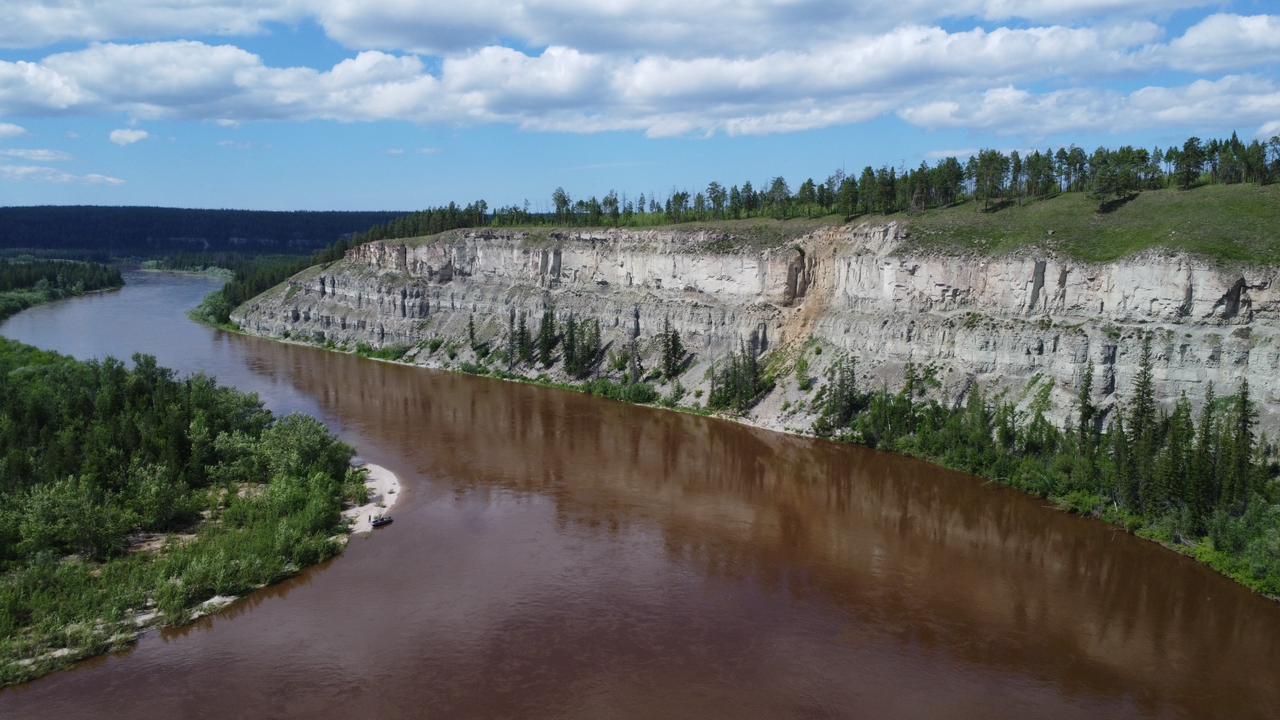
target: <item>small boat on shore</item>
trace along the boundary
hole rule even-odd
[[[389,516],[385,515],[381,515],[371,519],[371,526],[375,528],[391,524],[394,520]]]

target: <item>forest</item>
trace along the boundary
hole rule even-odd
[[[235,595],[278,580],[334,554],[338,546],[328,538],[340,529],[343,498],[359,500],[364,486],[348,465],[353,451],[333,437],[321,423],[304,416],[274,417],[255,396],[220,386],[204,375],[178,377],[148,356],[135,355],[131,366],[113,359],[83,362],[0,338],[0,685],[17,682],[130,639],[138,618],[155,611],[164,623],[184,623],[193,607],[215,595]]]
[[[19,257],[0,259],[0,320],[34,305],[95,290],[122,287],[123,280],[117,268],[98,263]]]
[[[91,259],[148,258],[184,252],[231,252],[243,254],[309,254],[403,214],[399,212],[263,211],[143,207],[71,206],[25,206],[21,207],[0,207],[0,249],[29,249]]]

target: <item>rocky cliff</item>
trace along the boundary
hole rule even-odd
[[[558,316],[600,319],[607,348],[622,348],[637,330],[648,366],[656,366],[656,344],[649,341],[668,319],[694,355],[681,380],[690,405],[709,382],[707,369],[754,333],[780,382],[749,419],[780,429],[806,430],[810,420],[806,391],[789,370],[802,354],[816,378],[842,349],[855,355],[865,382],[897,385],[908,361],[929,371],[943,400],[957,403],[975,383],[1024,403],[1047,398],[1052,417],[1067,419],[1087,362],[1095,365],[1095,401],[1105,409],[1130,389],[1144,333],[1152,333],[1157,388],[1167,404],[1183,393],[1198,402],[1210,382],[1227,395],[1246,377],[1259,403],[1263,428],[1274,438],[1280,422],[1280,268],[1226,265],[1183,255],[1148,253],[1107,264],[1086,264],[1043,249],[1002,256],[960,256],[912,251],[911,238],[896,224],[829,227],[764,247],[713,231],[579,230],[540,234],[492,230],[457,231],[433,238],[371,243],[352,249],[341,262],[311,268],[238,308],[232,319],[249,333],[340,345],[410,346],[404,360],[437,367],[478,360],[467,347],[468,320],[473,320],[480,340],[505,348],[510,312],[523,313],[535,329],[546,306]]]

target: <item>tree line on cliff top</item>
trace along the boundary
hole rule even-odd
[[[972,200],[977,211],[989,211],[1065,193],[1088,193],[1103,210],[1143,190],[1177,187],[1186,190],[1202,184],[1272,183],[1280,178],[1280,136],[1243,143],[1234,132],[1230,138],[1204,141],[1192,136],[1180,146],[1148,149],[1126,146],[1116,149],[1099,148],[1089,153],[1076,146],[1025,153],[983,150],[963,161],[952,156],[915,168],[867,167],[857,176],[838,170],[821,181],[806,179],[795,191],[781,175],[757,187],[750,181],[729,187],[713,180],[704,190],[674,190],[665,197],[641,194],[633,200],[612,190],[603,197],[573,198],[562,188],[554,189],[549,212],[533,212],[530,203],[494,208],[482,199],[463,206],[453,202],[395,218],[353,236],[344,237],[309,257],[236,258],[231,255],[184,255],[186,265],[222,264],[235,274],[221,295],[210,299],[197,315],[216,324],[226,324],[234,307],[310,265],[338,261],[352,248],[371,241],[427,236],[459,228],[539,226],[642,227],[677,223],[759,218],[786,219],[832,215],[849,218],[861,215],[919,212]],[[184,262],[169,262],[179,268]]]
[[[838,170],[821,180],[807,179],[794,189],[781,175],[761,184],[724,185],[715,180],[702,189],[674,189],[664,197],[641,194],[634,199],[611,190],[602,197],[573,198],[562,188],[555,188],[548,211],[533,211],[529,202],[492,209],[483,199],[461,207],[453,203],[402,217],[344,241],[319,256],[325,261],[336,259],[351,246],[372,240],[425,236],[461,227],[546,225],[638,227],[687,222],[759,218],[787,219],[835,214],[847,217],[874,213],[918,212],[973,199],[976,210],[988,210],[1071,192],[1087,193],[1099,201],[1101,207],[1141,191],[1174,187],[1187,190],[1202,184],[1272,183],[1280,179],[1280,136],[1245,143],[1234,133],[1228,138],[1205,141],[1193,136],[1179,146],[1100,148],[1090,152],[1075,146],[1024,152],[983,149],[965,160],[949,156],[914,168],[868,165],[857,175]]]

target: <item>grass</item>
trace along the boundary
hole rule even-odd
[[[928,252],[995,255],[1031,248],[1054,250],[1083,261],[1107,262],[1157,247],[1227,261],[1280,265],[1280,186],[1236,185],[1206,185],[1187,191],[1169,189],[1144,191],[1106,212],[1099,212],[1099,202],[1078,191],[1046,199],[1009,205],[989,211],[980,211],[974,201],[923,212],[865,215],[851,221],[856,224],[901,223],[909,233],[906,249]],[[817,230],[843,224],[841,215],[781,220],[765,218],[627,226],[630,231],[673,231],[691,235],[704,232],[708,235],[688,245],[687,252],[723,252],[754,251],[779,246]],[[608,227],[558,227],[537,225],[489,228],[485,231],[524,233],[527,247],[552,246],[563,234],[613,229]],[[387,241],[415,246],[452,241],[476,229],[449,231],[431,236]]]
[[[1173,189],[1145,191],[1108,213],[1098,213],[1098,203],[1083,193],[1069,193],[1045,200],[1010,206],[993,212],[979,212],[972,202],[915,215],[905,214],[867,216],[859,222],[901,221],[911,234],[910,249],[941,252],[967,252],[996,255],[1030,247],[1052,249],[1084,261],[1106,262],[1154,248],[1164,248],[1231,262],[1280,264],[1280,184],[1267,186],[1241,185],[1207,185],[1187,191]]]
[[[392,244],[403,244],[414,247],[457,240],[467,233],[482,231],[505,233],[524,233],[524,244],[531,247],[548,246],[555,243],[560,235],[578,232],[597,232],[617,229],[635,232],[652,231],[668,231],[692,234],[706,232],[709,236],[702,244],[689,246],[688,251],[728,252],[775,247],[823,228],[841,225],[845,218],[837,214],[811,218],[794,218],[782,220],[762,217],[731,220],[719,220],[632,226],[560,227],[540,225],[479,228],[446,231],[435,235],[383,241]]]

